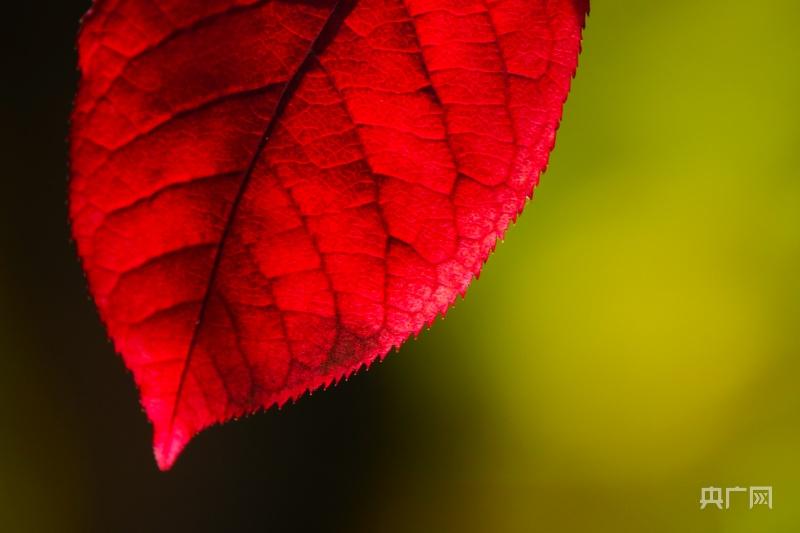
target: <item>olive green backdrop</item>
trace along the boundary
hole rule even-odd
[[[12,532],[154,531],[543,532],[787,532],[800,530],[800,146],[800,4],[795,0],[595,1],[585,37],[584,53],[551,164],[532,202],[464,299],[443,321],[379,365],[344,384],[287,407],[206,432],[190,445],[172,472],[158,473],[149,450],[150,429],[138,407],[135,388],[105,337],[85,290],[66,227],[66,120],[75,83],[73,37],[86,0],[47,6],[28,1],[5,16],[0,142],[4,172],[0,275],[0,530]],[[731,510],[699,509],[700,489],[709,486],[773,485],[774,509],[748,509],[746,494],[735,493]]]

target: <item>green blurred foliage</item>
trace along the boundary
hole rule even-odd
[[[800,267],[799,48],[797,40],[800,4],[793,0],[771,0],[757,3],[738,1],[595,2],[585,35],[584,52],[551,164],[527,209],[487,265],[482,276],[452,313],[406,350],[402,363],[389,362],[400,403],[414,382],[439,421],[428,427],[447,448],[429,448],[427,438],[416,436],[385,481],[382,518],[403,532],[422,519],[449,531],[761,531],[797,531],[800,526],[800,418],[798,407]],[[746,498],[731,511],[698,510],[701,486],[774,485],[775,510],[747,510]],[[426,466],[409,470],[409,461]],[[467,418],[459,426],[451,417]]]

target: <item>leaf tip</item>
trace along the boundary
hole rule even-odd
[[[156,428],[153,444],[153,451],[157,465],[160,471],[164,472],[170,470],[190,439],[190,436],[183,433],[176,428],[162,431]]]

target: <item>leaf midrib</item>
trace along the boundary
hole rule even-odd
[[[174,424],[176,420],[183,390],[186,383],[191,362],[198,340],[199,333],[202,328],[206,311],[209,305],[227,239],[240,204],[245,193],[255,168],[275,129],[286,108],[315,55],[319,53],[334,35],[355,3],[351,0],[336,0],[325,22],[310,44],[305,56],[282,89],[273,113],[267,123],[259,143],[253,153],[230,208],[216,251],[205,292],[180,375],[166,434],[165,453],[168,457],[172,447]]]

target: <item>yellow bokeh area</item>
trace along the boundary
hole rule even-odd
[[[585,37],[581,64],[550,166],[527,209],[507,235],[468,294],[445,319],[386,362],[398,404],[412,417],[427,417],[425,435],[406,435],[408,456],[396,458],[396,469],[383,476],[382,511],[366,520],[391,524],[389,531],[404,531],[421,522],[444,531],[639,531],[755,532],[800,531],[799,303],[800,229],[800,107],[800,48],[797,41],[800,4],[792,0],[769,0],[757,3],[738,1],[594,2]],[[734,494],[731,510],[699,509],[701,487],[774,486],[774,509],[748,509],[747,494]],[[409,382],[417,398],[408,406]]]

